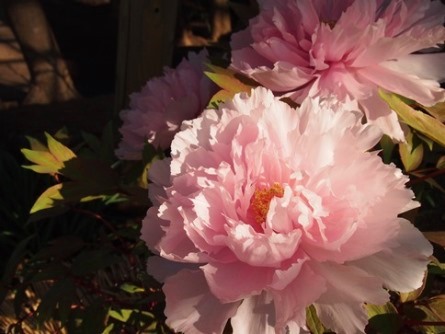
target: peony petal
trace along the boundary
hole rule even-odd
[[[416,229],[407,221],[400,219],[400,229],[399,233],[395,239],[396,245],[395,247],[364,258],[353,262],[351,264],[358,267],[371,274],[380,277],[383,281],[386,287],[392,290],[403,292],[409,292],[415,290],[421,286],[426,266],[429,262],[429,257],[432,253],[432,246],[417,229]]]
[[[166,303],[165,314],[167,318],[166,323],[176,331],[197,334],[221,334],[228,319],[233,316],[236,312],[239,302],[223,304],[211,294],[204,277],[201,271],[194,271],[184,270],[166,280],[163,288],[166,298]]]
[[[429,80],[420,78],[414,75],[396,72],[381,66],[376,66],[368,69],[359,71],[360,75],[366,78],[378,86],[395,93],[416,101],[426,106],[430,106],[445,99],[445,92],[436,81]]]
[[[235,262],[233,263],[210,263],[202,267],[207,281],[211,291],[220,300],[224,302],[232,302],[255,295],[259,295],[264,288],[272,281],[273,270],[269,268],[257,267],[253,267],[240,262]]]
[[[272,298],[266,293],[264,292],[260,295],[251,297],[244,299],[238,309],[236,314],[232,317],[231,322],[233,330],[233,333],[254,334],[275,334],[275,311]]]
[[[445,80],[445,59],[445,52],[435,52],[437,53],[421,54],[412,54],[382,63],[379,65],[399,73],[408,73],[417,77],[441,82]]]

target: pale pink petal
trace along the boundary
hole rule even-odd
[[[376,93],[368,98],[360,101],[360,105],[363,109],[368,123],[377,125],[384,133],[388,135],[393,139],[397,141],[405,141],[405,136],[398,120],[397,114],[391,110],[387,103],[385,103]]]
[[[396,244],[394,248],[388,249],[376,254],[353,262],[352,264],[374,275],[381,277],[386,287],[392,290],[403,292],[408,292],[416,289],[421,286],[424,274],[422,271],[429,262],[429,258],[432,254],[432,245],[423,237],[421,233],[408,222],[400,218],[400,231],[397,237],[394,241]]]
[[[445,80],[445,52],[436,52],[438,53],[422,54],[411,54],[404,57],[400,57],[394,60],[390,60],[383,63],[380,65],[399,73],[409,73],[418,77],[441,82]]]
[[[233,333],[239,333],[252,334],[256,333],[267,334],[276,334],[275,327],[275,309],[273,303],[273,299],[266,293],[262,293],[261,295],[249,297],[243,300],[236,313],[231,320],[231,324],[233,329]]]
[[[265,289],[269,283],[271,283],[274,270],[270,268],[258,267],[250,266],[241,262],[235,262],[233,263],[210,263],[202,267],[210,289],[214,295],[224,302],[231,302],[245,298],[249,296],[259,295],[263,289]]]
[[[414,75],[395,72],[380,66],[381,67],[375,67],[360,71],[360,75],[366,78],[375,84],[385,89],[414,100],[424,105],[429,106],[445,99],[445,92],[436,81],[422,79]]]
[[[210,292],[204,277],[201,271],[195,271],[183,270],[177,274],[166,279],[163,289],[166,297],[166,303],[165,314],[167,317],[167,323],[170,327],[179,332],[198,334],[218,334],[222,333],[226,323],[236,312],[239,302],[223,304],[215,297]]]

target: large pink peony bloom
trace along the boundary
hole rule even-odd
[[[120,129],[122,139],[115,154],[121,159],[130,160],[138,160],[142,158],[142,150],[147,141],[157,148],[168,149],[174,136],[179,129],[182,121],[191,119],[199,115],[206,106],[212,95],[217,91],[216,87],[204,74],[207,52],[203,51],[198,54],[189,53],[188,59],[183,59],[176,69],[166,68],[163,76],[149,80],[139,93],[133,93],[130,97],[130,109],[122,111],[120,115],[123,123]]]
[[[320,318],[327,327],[345,334],[363,332],[367,319],[363,303],[382,304],[388,301],[388,293],[384,288],[400,291],[410,291],[420,286],[432,248],[419,231],[397,215],[419,205],[412,199],[413,193],[404,186],[408,179],[393,165],[385,165],[376,153],[366,152],[380,140],[381,132],[376,126],[361,124],[359,112],[340,110],[351,107],[330,101],[307,100],[296,110],[275,98],[269,89],[257,88],[250,95],[239,94],[216,110],[207,110],[197,119],[187,122],[172,142],[172,159],[156,162],[150,172],[152,180],[149,191],[154,206],[149,210],[142,227],[142,239],[162,257],[150,257],[148,271],[164,284],[167,322],[173,329],[187,333],[221,333],[229,317],[235,333],[284,333],[285,329],[297,334],[305,324],[305,308],[314,303]]]
[[[443,25],[445,14],[445,7],[440,1],[418,0],[279,0],[270,1],[262,0],[260,15],[253,19],[246,30],[232,36],[232,67],[246,74],[271,90],[286,94],[299,103],[307,96],[325,96],[333,93],[340,99],[349,98],[358,100],[368,122],[376,124],[387,134],[397,140],[403,140],[404,136],[395,113],[378,97],[377,88],[382,88],[409,98],[428,106],[445,99],[445,92],[437,82],[445,79],[445,53],[413,54],[418,51],[435,46],[445,40],[445,29]]]

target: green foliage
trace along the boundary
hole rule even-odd
[[[13,320],[9,328],[19,331],[28,326],[34,326],[35,333],[42,329],[53,333],[56,328],[64,328],[69,333],[135,332],[146,333],[170,333],[164,323],[162,295],[158,283],[146,274],[145,265],[149,252],[139,238],[140,223],[148,206],[146,189],[147,181],[142,179],[146,167],[162,153],[149,147],[145,150],[143,162],[135,163],[118,162],[114,156],[112,137],[112,127],[108,126],[99,137],[85,133],[81,134],[82,142],[74,144],[68,133],[62,131],[55,135],[45,134],[46,142],[28,136],[29,149],[22,149],[23,157],[30,162],[22,168],[17,159],[0,150],[0,173],[6,177],[4,183],[9,189],[8,194],[0,199],[0,213],[6,224],[0,235],[0,246],[8,249],[6,260],[1,268],[0,297],[4,304],[11,304],[16,313],[7,315]]]

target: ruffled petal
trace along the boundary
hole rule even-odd
[[[184,270],[166,279],[163,289],[166,297],[166,303],[165,314],[167,318],[166,323],[176,331],[194,334],[221,334],[226,324],[227,320],[235,314],[240,302],[222,304],[216,297],[212,295],[208,287],[204,276],[201,271],[194,271]]]

